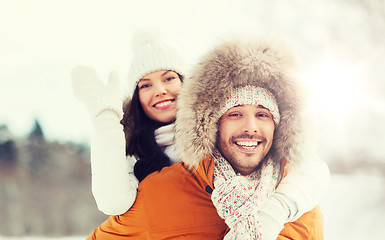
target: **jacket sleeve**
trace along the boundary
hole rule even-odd
[[[111,111],[104,111],[97,117],[93,119],[94,131],[91,138],[91,162],[92,184],[92,192],[99,210],[108,215],[119,215],[125,213],[133,204],[135,200],[137,192],[138,182],[133,172],[133,167],[136,161],[134,157],[130,157],[126,158],[125,153],[125,139],[122,125],[121,125],[117,115]]]
[[[316,160],[308,161],[297,167],[292,168],[282,180],[273,194],[266,201],[259,211],[260,219],[264,234],[264,239],[276,239],[279,233],[287,222],[293,222],[306,213],[310,211],[318,205],[322,197],[326,191],[330,180],[330,175],[328,167],[325,162],[324,162],[318,158]]]
[[[276,197],[280,199],[282,202],[286,203],[289,210],[288,222],[292,222],[296,220],[304,214],[317,206],[328,187],[330,180],[330,174],[329,169],[326,163],[316,156],[316,159],[305,161],[300,165],[292,168],[277,187],[276,192]]]
[[[308,212],[304,214],[298,219],[294,222],[289,222],[285,224],[283,230],[279,234],[277,240],[301,239],[314,240],[324,240],[324,217],[319,206],[316,206],[315,208]]]

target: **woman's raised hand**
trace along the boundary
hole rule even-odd
[[[86,105],[91,116],[92,117],[96,117],[105,110],[111,110],[115,112],[118,116],[120,121],[123,115],[122,105],[122,101],[120,89],[120,83],[116,72],[111,72],[108,81],[107,85],[101,82],[94,69],[90,67],[82,66],[78,66],[73,69],[71,74],[73,83],[73,87],[74,95]]]

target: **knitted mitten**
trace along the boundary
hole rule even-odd
[[[259,209],[258,213],[260,217],[260,223],[262,228],[263,236],[263,240],[275,240],[283,228],[285,223],[288,222],[288,216],[290,215],[290,211],[294,208],[289,206],[294,203],[291,202],[282,195],[277,193],[273,193],[264,203],[260,209]]]
[[[122,106],[122,102],[120,90],[120,83],[116,73],[111,71],[108,81],[108,85],[103,84],[99,79],[94,69],[89,67],[82,66],[78,66],[73,69],[72,74],[73,87],[74,95],[86,105],[91,116],[92,117],[97,117],[102,111],[107,110],[111,110],[115,112],[119,118],[119,120],[122,119],[123,113]]]

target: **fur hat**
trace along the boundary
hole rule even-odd
[[[306,140],[305,135],[305,123],[301,110],[304,110],[303,94],[301,90],[301,85],[295,75],[296,64],[295,60],[283,44],[272,39],[256,40],[237,39],[220,44],[204,56],[195,66],[190,74],[190,78],[186,79],[178,98],[178,110],[176,122],[176,144],[181,152],[182,160],[191,168],[196,167],[203,158],[212,153],[215,146],[218,129],[218,121],[222,114],[221,109],[226,100],[226,96],[230,96],[232,90],[238,87],[248,85],[264,88],[274,95],[277,103],[280,115],[280,123],[275,130],[273,143],[270,153],[275,161],[280,161],[284,156],[290,162],[301,161],[304,157]]]
[[[135,33],[132,42],[132,48],[134,55],[132,59],[128,75],[129,85],[130,83],[130,89],[134,90],[137,84],[141,78],[148,74],[156,71],[165,70],[171,70],[183,76],[185,75],[185,64],[183,60],[177,51],[166,44],[156,32],[147,30],[143,30]]]

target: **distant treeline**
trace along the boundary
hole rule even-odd
[[[71,143],[61,143],[49,141],[45,139],[41,125],[36,119],[34,126],[28,135],[22,138],[13,136],[5,125],[0,125],[0,235],[11,236],[53,236],[86,235],[107,218],[97,208],[91,193],[91,181],[88,146]]]

